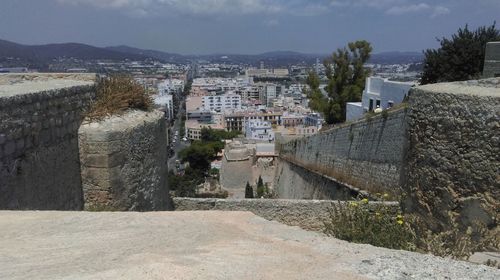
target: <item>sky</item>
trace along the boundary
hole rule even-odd
[[[351,41],[363,39],[372,43],[375,52],[396,51],[420,51],[438,46],[436,38],[447,37],[466,24],[473,28],[500,22],[500,0],[0,0],[0,39],[26,44],[36,44],[76,42],[99,46],[129,45],[135,47],[185,54],[207,54],[222,53],[255,54],[269,51],[286,50],[320,54],[330,53]]]

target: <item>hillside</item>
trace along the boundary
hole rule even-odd
[[[84,44],[76,43],[49,44],[45,45],[24,45],[4,40],[0,40],[0,61],[4,60],[7,58],[14,58],[21,61],[26,61],[38,63],[44,63],[53,59],[62,57],[86,60],[95,60],[99,59],[116,60],[123,60],[127,59],[134,60],[143,60],[149,58],[144,55],[126,53],[92,46]]]

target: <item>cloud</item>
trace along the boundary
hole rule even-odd
[[[409,0],[331,0],[329,5],[335,8],[371,8],[380,10],[385,12],[385,14],[390,15],[397,16],[412,13],[426,12],[430,14],[430,17],[435,17],[448,14],[451,12],[449,8],[439,5],[434,5],[423,2],[415,3],[417,1]]]
[[[277,26],[279,25],[279,21],[276,19],[269,19],[267,20],[266,20],[263,22],[265,26],[272,27]]]
[[[409,13],[413,13],[428,10],[432,7],[425,3],[418,3],[420,4],[416,4],[405,6],[396,6],[391,8],[386,11],[386,14],[393,15],[401,15]]]
[[[451,12],[449,8],[441,6],[436,6],[438,7],[435,7],[433,12],[431,16],[432,17],[437,17],[437,16],[449,14]]]
[[[238,15],[247,14],[269,14],[278,13],[285,10],[286,6],[280,1],[266,0],[56,0],[62,4],[85,5],[103,9],[110,9],[128,11],[135,11],[139,10],[147,14],[151,14],[169,12],[173,12],[194,15],[207,15],[230,14]]]

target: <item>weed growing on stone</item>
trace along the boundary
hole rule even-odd
[[[330,210],[330,216],[329,220],[325,222],[325,234],[354,243],[366,243],[381,247],[414,251],[416,248],[415,243],[416,237],[414,232],[403,216],[399,213],[394,213],[389,206],[383,204],[369,205],[368,199],[346,203],[335,203]]]
[[[152,107],[153,103],[152,99],[145,91],[144,87],[138,83],[131,77],[123,75],[116,75],[105,78],[99,80],[96,88],[97,92],[96,101],[93,103],[86,116],[91,120],[100,120],[108,116],[121,114],[129,109],[148,110]]]
[[[369,205],[368,200],[364,199],[347,203],[336,203],[331,206],[329,218],[324,224],[324,232],[330,236],[351,242],[367,244],[393,249],[400,249],[425,253],[430,253],[437,256],[450,257],[454,259],[467,260],[474,252],[485,251],[497,251],[500,245],[500,235],[490,232],[485,225],[477,223],[466,228],[460,227],[458,223],[454,222],[445,231],[437,232],[430,231],[424,220],[419,216],[415,214],[404,215],[400,213],[394,213],[393,209],[383,204]],[[378,200],[387,202],[389,194],[381,195],[377,194]]]

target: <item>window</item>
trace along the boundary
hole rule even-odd
[[[372,111],[373,109],[373,99],[370,99],[369,104],[369,111]]]
[[[389,101],[387,105],[388,108],[392,108],[394,106],[394,102],[393,101]]]
[[[381,101],[380,100],[376,100],[376,107],[380,107]]]

